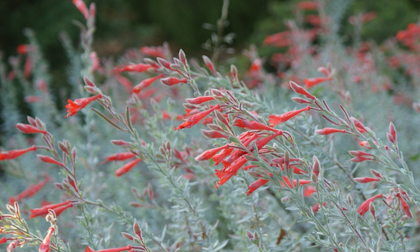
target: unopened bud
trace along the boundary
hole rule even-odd
[[[131,235],[127,233],[123,232],[121,233],[123,237],[129,240],[134,240],[134,237]]]
[[[186,56],[183,50],[181,49],[180,49],[179,53],[178,57],[179,55],[179,60],[185,65],[187,65]]]
[[[281,198],[281,202],[287,204],[285,203],[290,203],[290,198],[287,196]]]
[[[85,77],[84,76],[84,81],[86,85],[92,87],[96,87],[94,83],[92,81],[91,82],[89,78]]]
[[[311,103],[307,100],[303,98],[297,97],[292,97],[292,99],[295,103],[304,104],[308,104]]]
[[[313,172],[311,176],[311,180],[313,183],[317,183],[318,179],[318,176],[314,173]]]
[[[382,180],[383,177],[380,173],[373,169],[370,169],[370,171],[372,174],[373,175],[376,177],[381,178]]]
[[[320,170],[320,163],[317,157],[314,154],[313,158],[313,162],[312,169],[313,173],[317,176],[319,176]]]

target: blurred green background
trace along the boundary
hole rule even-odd
[[[144,45],[160,45],[164,41],[168,41],[171,45],[174,52],[182,48],[191,55],[205,53],[202,49],[202,44],[210,37],[211,31],[203,29],[203,23],[215,24],[220,15],[223,0],[97,0],[97,29],[94,47],[100,56],[120,55],[127,47],[138,47]],[[70,0],[5,0],[0,2],[0,50],[5,52],[5,56],[16,55],[16,45],[28,43],[22,32],[26,26],[35,30],[43,52],[55,71],[67,64],[65,54],[58,38],[60,31],[66,31],[74,41],[78,41],[79,29],[73,24],[71,20],[82,20],[83,16],[78,11]],[[240,49],[254,43],[258,46],[266,35],[284,30],[284,21],[292,16],[297,0],[261,0],[255,1],[231,0],[229,8],[229,25],[225,32],[235,32],[234,47]],[[352,28],[347,21],[349,16],[361,12],[375,11],[378,15],[376,19],[366,24],[362,33],[364,41],[372,39],[378,42],[395,35],[398,30],[405,29],[408,23],[417,21],[420,13],[420,0],[340,0],[348,5],[342,21],[340,32],[345,41],[350,39],[345,35],[351,33]]]

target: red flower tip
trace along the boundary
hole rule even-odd
[[[156,57],[165,58],[165,55],[162,47],[147,47],[145,46],[140,49],[140,51],[144,54],[152,57]]]
[[[158,74],[160,75],[150,78],[146,79],[140,82],[140,84],[139,84],[133,88],[133,92],[137,94],[138,94],[145,88],[151,85],[152,83],[161,78],[165,75],[162,74]]]
[[[269,122],[272,127],[280,124],[287,121],[305,111],[309,111],[310,110],[310,106],[308,106],[299,110],[290,111],[280,115],[270,115],[269,118]]]
[[[89,13],[85,3],[81,0],[72,0],[73,3],[76,7],[84,16],[87,21],[89,17]]]
[[[68,208],[73,207],[73,205],[70,200],[67,200],[67,201],[60,203],[55,204],[47,205],[41,208],[37,209],[31,209],[31,214],[30,218],[32,218],[40,216],[45,216],[48,214],[48,210],[50,209],[55,211],[56,216],[59,216],[62,212]]]
[[[62,167],[64,166],[64,164],[48,156],[46,156],[38,154],[37,157],[42,161],[46,163],[49,163],[58,165]]]
[[[408,217],[413,218],[413,217],[408,204],[401,195],[400,193],[396,193],[398,194],[396,195],[399,199],[401,203],[402,208],[404,212]]]
[[[255,130],[266,130],[276,132],[279,130],[273,129],[273,128],[256,121],[250,121],[243,119],[237,119],[234,124],[234,126]]]
[[[27,134],[37,134],[35,133],[47,134],[47,131],[43,130],[41,130],[31,125],[24,124],[20,123],[17,123],[15,127],[20,131]]]
[[[102,98],[102,96],[101,94],[97,94],[97,95],[91,97],[85,98],[80,98],[75,100],[74,102],[69,99],[68,98],[68,103],[65,107],[67,108],[67,115],[64,117],[66,118],[67,117],[76,115],[77,113],[78,112],[92,102],[98,99]]]
[[[397,135],[395,127],[393,123],[391,122],[389,125],[389,131],[390,137],[387,138],[391,141],[389,142],[395,143],[395,142],[397,139]]]
[[[342,130],[333,128],[323,128],[325,129],[316,130],[315,132],[318,134],[323,135],[327,135],[335,133],[343,133],[347,132],[343,129]]]
[[[333,79],[330,77],[316,77],[314,78],[308,78],[304,79],[305,87],[308,88],[312,87],[321,83],[325,81],[329,81]]]
[[[142,161],[141,159],[138,159],[134,160],[126,164],[120,168],[115,171],[115,175],[118,177],[130,171],[135,165],[141,161]]]

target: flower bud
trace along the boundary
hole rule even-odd
[[[281,202],[287,204],[285,203],[290,203],[290,198],[287,196],[281,198]]]

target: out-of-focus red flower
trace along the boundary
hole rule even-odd
[[[61,167],[65,165],[64,164],[48,156],[46,156],[38,154],[37,156],[38,158],[39,159],[44,162],[47,163],[55,164],[61,166]]]
[[[185,78],[183,79],[179,79],[175,77],[166,77],[168,78],[161,79],[161,83],[168,86],[177,85],[175,84],[183,83],[185,84],[189,81]]]
[[[318,8],[318,2],[314,1],[301,1],[303,2],[299,2],[297,6],[299,9],[306,10],[317,10]]]
[[[66,118],[67,117],[76,115],[77,113],[78,112],[92,102],[98,99],[102,98],[102,96],[101,94],[97,94],[97,95],[87,98],[80,98],[75,100],[74,102],[69,99],[68,98],[68,103],[65,107],[67,108],[67,115],[64,117]]]
[[[381,179],[377,177],[373,178],[369,177],[357,177],[353,179],[355,180],[355,181],[360,183],[364,183],[377,182],[381,180]]]
[[[309,111],[310,110],[310,106],[308,106],[299,110],[290,111],[280,115],[270,115],[269,118],[269,122],[272,127],[280,124],[287,121],[305,111]]]
[[[377,195],[368,199],[360,205],[357,211],[360,215],[364,216],[365,213],[369,210],[369,206],[372,201],[373,203],[375,199],[379,198],[383,198],[383,194],[381,193]]]
[[[24,124],[20,123],[17,123],[15,127],[20,131],[26,134],[35,134],[39,133],[43,134],[47,134],[47,131],[43,130],[41,130],[31,125]]]
[[[402,208],[404,212],[408,217],[413,218],[413,217],[408,204],[401,195],[400,193],[396,193],[398,194],[396,195],[399,199],[401,203]]]
[[[107,162],[116,161],[121,161],[133,158],[136,156],[133,153],[129,152],[125,152],[121,153],[117,153],[109,156],[103,161],[97,164],[100,165]]]
[[[27,103],[38,103],[43,101],[43,98],[38,96],[25,96],[24,99]]]
[[[304,190],[303,196],[306,197],[311,197],[312,194],[316,192],[316,188],[314,186],[308,185],[310,186],[306,186]]]
[[[112,248],[101,250],[99,250],[95,251],[91,249],[88,247],[86,247],[85,252],[119,252],[127,250],[131,250],[131,245],[127,245],[127,246],[119,248]]]
[[[140,51],[144,54],[152,57],[156,57],[165,58],[165,56],[164,51],[162,47],[147,47],[145,46],[140,49]]]
[[[126,173],[130,171],[135,165],[141,161],[142,161],[141,159],[138,159],[134,160],[126,164],[120,168],[115,171],[115,175],[118,177],[121,176]]]
[[[20,201],[25,198],[31,197],[41,190],[45,185],[46,184],[50,181],[50,177],[47,175],[46,175],[43,181],[40,182],[36,184],[30,186],[26,189],[14,197],[9,197],[9,204],[12,205],[17,201]]]
[[[320,129],[315,131],[317,134],[322,135],[327,135],[337,133],[344,133],[347,131],[343,129],[327,128],[323,128],[325,129]]]
[[[146,88],[152,84],[152,83],[161,78],[165,75],[161,74],[157,75],[159,76],[152,77],[144,80],[140,82],[141,83],[137,85],[133,88],[133,92],[137,94],[138,94],[145,88]]]
[[[87,21],[89,18],[89,14],[86,4],[81,0],[72,0],[73,3],[76,7],[84,16]]]
[[[39,248],[39,252],[49,252],[50,250],[50,248],[51,236],[54,231],[54,227],[50,227],[46,236],[41,244]]]
[[[56,216],[58,216],[65,210],[71,207],[73,207],[73,205],[70,200],[67,200],[67,201],[60,203],[48,205],[41,208],[35,209],[31,209],[31,214],[30,218],[32,218],[40,216],[45,216],[48,214],[48,210],[51,209],[55,211]]]
[[[210,101],[214,100],[214,97],[210,96],[198,96],[200,97],[186,99],[186,100],[189,104],[193,104],[196,105],[204,103]]]
[[[28,53],[30,46],[26,44],[21,44],[17,46],[17,53],[20,54],[24,54]]]
[[[26,56],[24,67],[24,76],[27,80],[30,76],[32,68],[32,64],[31,60],[29,56]]]
[[[11,160],[16,158],[26,153],[31,151],[35,151],[37,149],[35,145],[25,149],[17,150],[13,150],[5,152],[0,152],[0,161],[7,160]]]
[[[330,81],[333,79],[330,77],[316,77],[314,78],[308,78],[304,79],[305,87],[308,88],[312,87],[321,83],[325,81]]]
[[[217,109],[220,109],[220,105],[216,105],[216,106],[202,112],[200,112],[191,116],[187,121],[183,123],[177,128],[176,127],[173,129],[179,130],[185,128],[190,128],[196,124],[203,119],[212,112]]]
[[[217,73],[212,62],[207,56],[203,55],[203,60],[205,63],[207,67],[213,74],[217,76]]]

